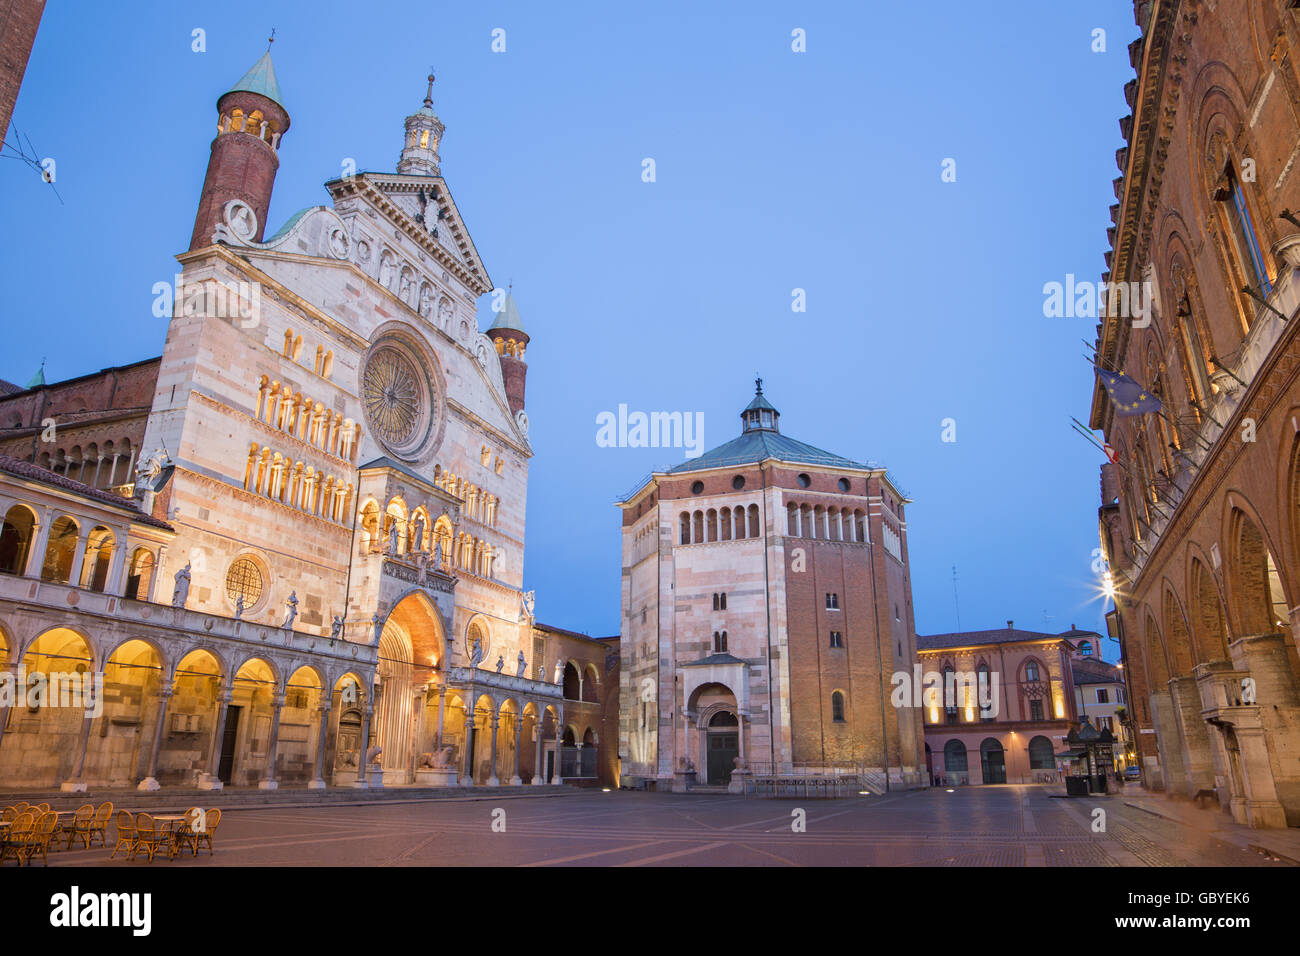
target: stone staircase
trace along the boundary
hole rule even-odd
[[[31,804],[48,803],[53,810],[74,810],[83,805],[111,801],[116,809],[154,813],[170,811],[181,812],[193,806],[226,810],[366,805],[452,799],[465,800],[496,800],[527,797],[555,797],[579,795],[582,789],[565,786],[476,787],[470,788],[445,787],[435,788],[402,786],[396,787],[357,789],[340,787],[315,790],[288,788],[272,791],[249,788],[228,788],[218,791],[171,787],[151,792],[132,789],[92,788],[83,793],[67,793],[60,791],[0,790],[0,808],[22,800]]]

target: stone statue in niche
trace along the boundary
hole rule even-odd
[[[399,289],[399,297],[408,305],[412,303],[413,274],[409,268],[404,268],[400,274]]]
[[[434,563],[435,569],[441,569],[443,562],[443,556],[441,540],[435,541],[434,556]]]
[[[296,596],[296,591],[292,591],[286,603],[287,609],[286,617],[282,626],[285,629],[292,629],[295,620],[298,612],[298,600]]]
[[[517,670],[516,677],[525,677],[527,664],[526,659],[522,651],[519,651],[517,659]]]
[[[450,334],[453,315],[453,309],[449,301],[445,299],[438,304],[437,325]]]
[[[432,294],[431,289],[426,283],[420,290],[418,309],[419,314],[426,318],[430,317],[432,310]]]
[[[390,288],[395,268],[390,254],[386,252],[381,255],[378,280],[380,284],[386,288]]]
[[[387,552],[389,556],[397,556],[399,552],[400,537],[396,522],[394,522],[389,531],[389,536]]]
[[[424,522],[422,517],[417,517],[414,523],[410,550],[415,551],[423,551],[424,534],[425,530]]]
[[[485,653],[482,643],[481,637],[476,632],[473,639],[470,660],[470,667],[477,667],[483,660]]]
[[[185,566],[178,571],[174,577],[175,587],[171,606],[184,608],[187,600],[191,579],[191,563],[187,562]]]
[[[503,670],[505,663],[503,655],[499,655],[498,660],[496,663],[496,671],[499,675]]]

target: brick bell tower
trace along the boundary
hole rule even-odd
[[[233,199],[248,204],[256,218],[255,230],[248,238],[256,242],[262,241],[276,172],[279,164],[278,151],[281,139],[289,127],[290,119],[282,101],[269,49],[245,75],[216,101],[219,117],[190,245],[191,250],[210,245],[216,225],[224,221],[224,207]]]
[[[529,337],[524,330],[518,310],[513,299],[513,292],[509,290],[504,303],[486,334],[495,343],[500,359],[509,407],[513,413],[518,413],[525,406],[525,386],[527,367],[524,356]]]

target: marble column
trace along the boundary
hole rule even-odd
[[[464,765],[460,785],[464,787],[474,787],[473,746],[475,714],[472,703],[464,706],[465,716],[463,742],[464,752],[463,757]]]
[[[323,768],[328,728],[328,723],[331,710],[328,696],[322,694],[322,701],[317,708],[319,715],[319,723],[317,749],[313,778],[308,784],[308,790],[325,789],[327,785],[323,775]]]
[[[83,714],[82,728],[78,745],[77,755],[70,778],[62,783],[60,788],[62,792],[84,792],[88,789],[83,777],[89,736],[94,717],[88,708]],[[88,676],[99,677],[102,683],[102,675],[83,675],[83,682]],[[83,705],[86,703],[83,690]]]
[[[540,715],[535,719],[534,732],[536,743],[535,754],[535,765],[532,784],[539,786],[545,783],[542,775],[544,742],[543,737],[543,722]]]
[[[106,580],[105,593],[118,596],[122,595],[122,584],[124,568],[127,557],[127,545],[126,536],[124,532],[115,542],[115,546],[110,561],[110,569]]]
[[[159,690],[158,697],[158,707],[156,719],[154,736],[146,775],[136,787],[141,791],[155,791],[161,788],[156,778],[157,766],[163,733],[165,728],[165,720],[168,702],[173,692],[172,687],[167,686]]]
[[[272,701],[272,721],[270,733],[270,744],[265,774],[258,784],[259,789],[266,790],[278,790],[278,784],[276,777],[276,763],[278,748],[278,734],[283,706],[286,698],[282,692],[277,692]]]
[[[550,783],[554,785],[560,785],[563,781],[561,769],[562,755],[562,741],[564,720],[562,711],[556,720],[554,751],[555,755],[552,775]]]
[[[419,765],[420,753],[427,707],[427,685],[421,685],[412,691],[412,703],[410,743],[409,749],[410,757],[408,768],[409,783],[414,783],[416,779],[415,774]]]
[[[522,724],[522,713],[512,714],[514,725],[514,742],[511,759],[509,786],[522,786],[522,780],[518,772],[518,768],[520,757],[520,751]]]
[[[491,717],[491,726],[490,775],[487,781],[487,787],[499,787],[499,781],[497,764],[498,754],[497,749],[500,714],[495,712]]]
[[[443,746],[443,739],[444,719],[446,699],[446,690],[440,690],[438,696],[438,716],[436,733],[434,745],[434,752],[437,753],[441,751]]]
[[[5,680],[4,675],[8,674],[12,689],[12,696],[15,703],[19,703],[25,698],[26,688],[19,679],[20,665],[17,661],[0,667],[0,680]],[[0,704],[0,744],[2,746],[5,729],[11,707],[9,703]]]
[[[219,776],[222,744],[229,703],[231,699],[231,689],[219,681],[216,691],[216,714],[211,737],[207,772],[200,775],[197,787],[202,790],[221,790],[225,787]]]
[[[44,560],[48,545],[51,524],[54,519],[49,509],[45,509],[38,519],[39,525],[28,555],[25,576],[40,578],[43,568]]]
[[[88,531],[79,534],[77,540],[67,583],[71,586],[79,588],[83,586],[85,552],[87,544]]]

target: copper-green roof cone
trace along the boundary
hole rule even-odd
[[[488,331],[495,329],[525,331],[520,315],[511,292],[507,296],[502,308],[496,315]]]
[[[228,92],[245,91],[263,95],[282,107],[284,107],[269,49],[253,66]]]

